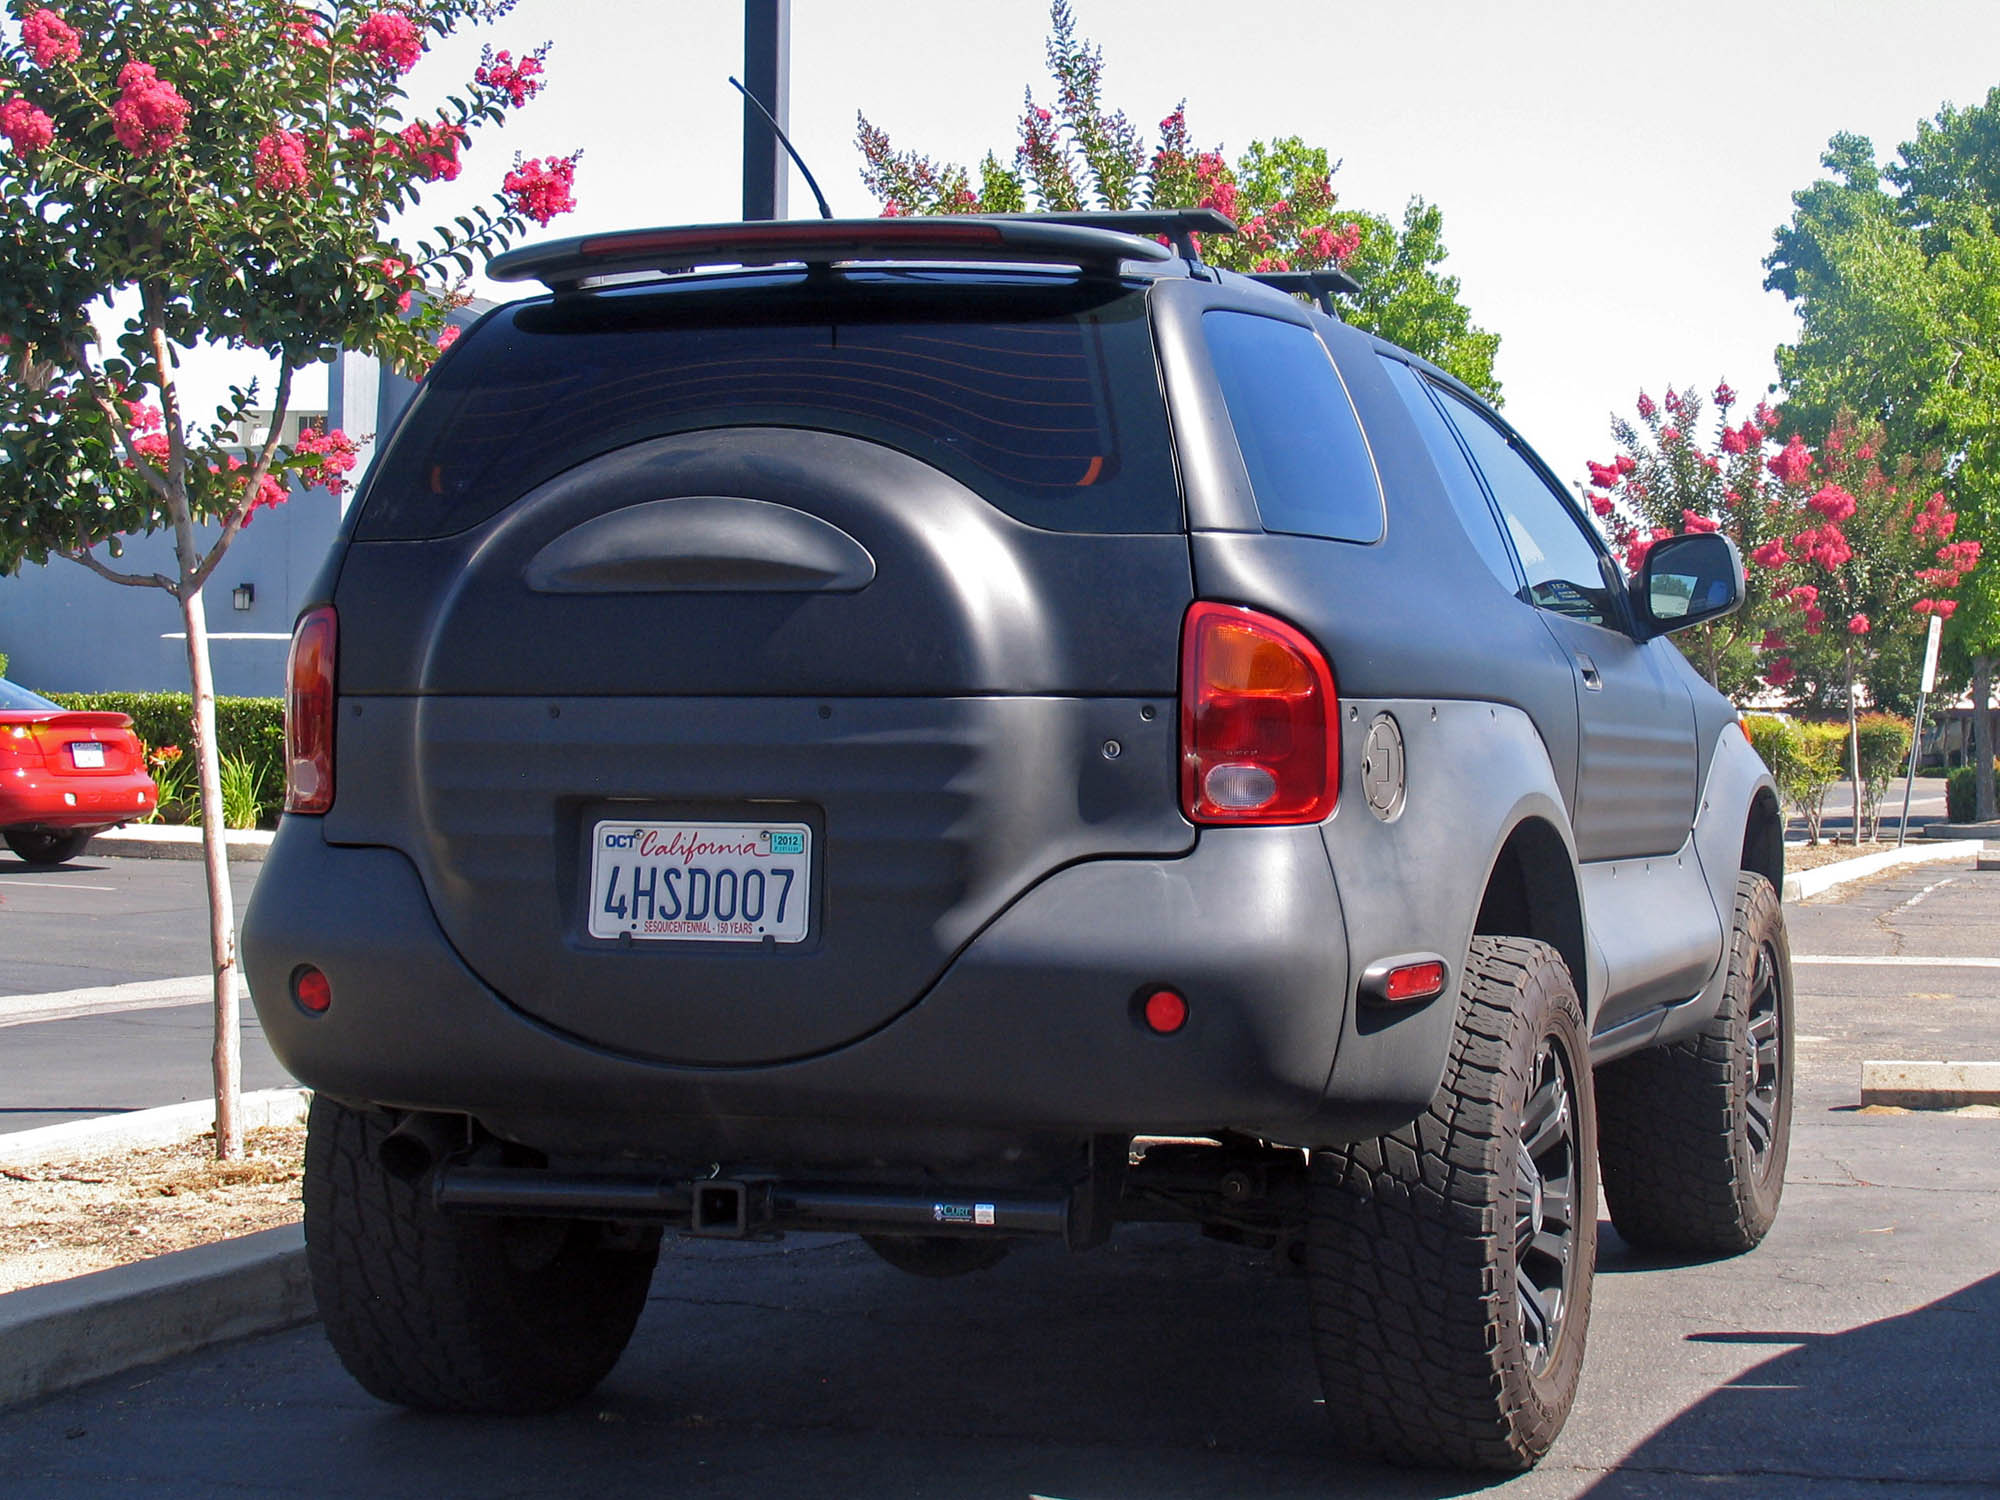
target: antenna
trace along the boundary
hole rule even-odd
[[[796,165],[814,196],[823,218],[830,220],[834,217],[826,200],[811,172],[769,110],[733,75],[727,80],[757,111],[769,125],[776,138]]]

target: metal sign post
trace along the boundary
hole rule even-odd
[[[1918,766],[1918,758],[1927,696],[1935,684],[1941,637],[1942,618],[1933,614],[1929,621],[1926,649],[1912,734],[1898,843],[1900,849],[1906,838],[1912,789]]]
[[[781,133],[789,126],[789,74],[790,0],[745,0],[744,86],[746,94],[758,100]],[[784,149],[769,125],[746,98],[743,111],[743,219],[748,220],[776,220],[788,216],[786,159]]]

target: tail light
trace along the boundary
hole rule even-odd
[[[286,780],[285,810],[289,813],[323,814],[331,808],[334,794],[333,748],[337,627],[336,612],[330,604],[305,612],[295,627],[288,660],[285,717]]]
[[[1204,601],[1190,607],[1183,629],[1181,700],[1182,801],[1186,815],[1197,824],[1263,825],[1319,822],[1331,814],[1337,802],[1339,771],[1338,701],[1332,671],[1319,648],[1293,626],[1248,608]]]

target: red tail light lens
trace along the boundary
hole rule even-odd
[[[333,747],[337,629],[336,613],[331,606],[321,606],[303,614],[295,628],[288,661],[285,724],[286,758],[286,812],[322,815],[331,808],[334,792]]]
[[[1181,700],[1182,799],[1184,812],[1196,824],[1263,825],[1319,822],[1333,813],[1338,793],[1338,701],[1332,672],[1323,654],[1311,640],[1286,622],[1241,606],[1198,601],[1188,610],[1183,629]]]

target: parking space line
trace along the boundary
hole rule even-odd
[[[1793,964],[1853,966],[1968,968],[2000,968],[2000,957],[1960,957],[1873,955],[1807,955],[1793,954],[1791,960]]]
[[[113,1013],[175,1007],[200,1002],[213,996],[213,978],[206,974],[176,978],[0,998],[0,1028]],[[241,986],[243,997],[248,998],[247,986]]]
[[[65,882],[38,881],[6,877],[0,879],[0,890],[17,886],[67,890],[82,890],[108,892],[115,892],[117,888],[103,886]]]

